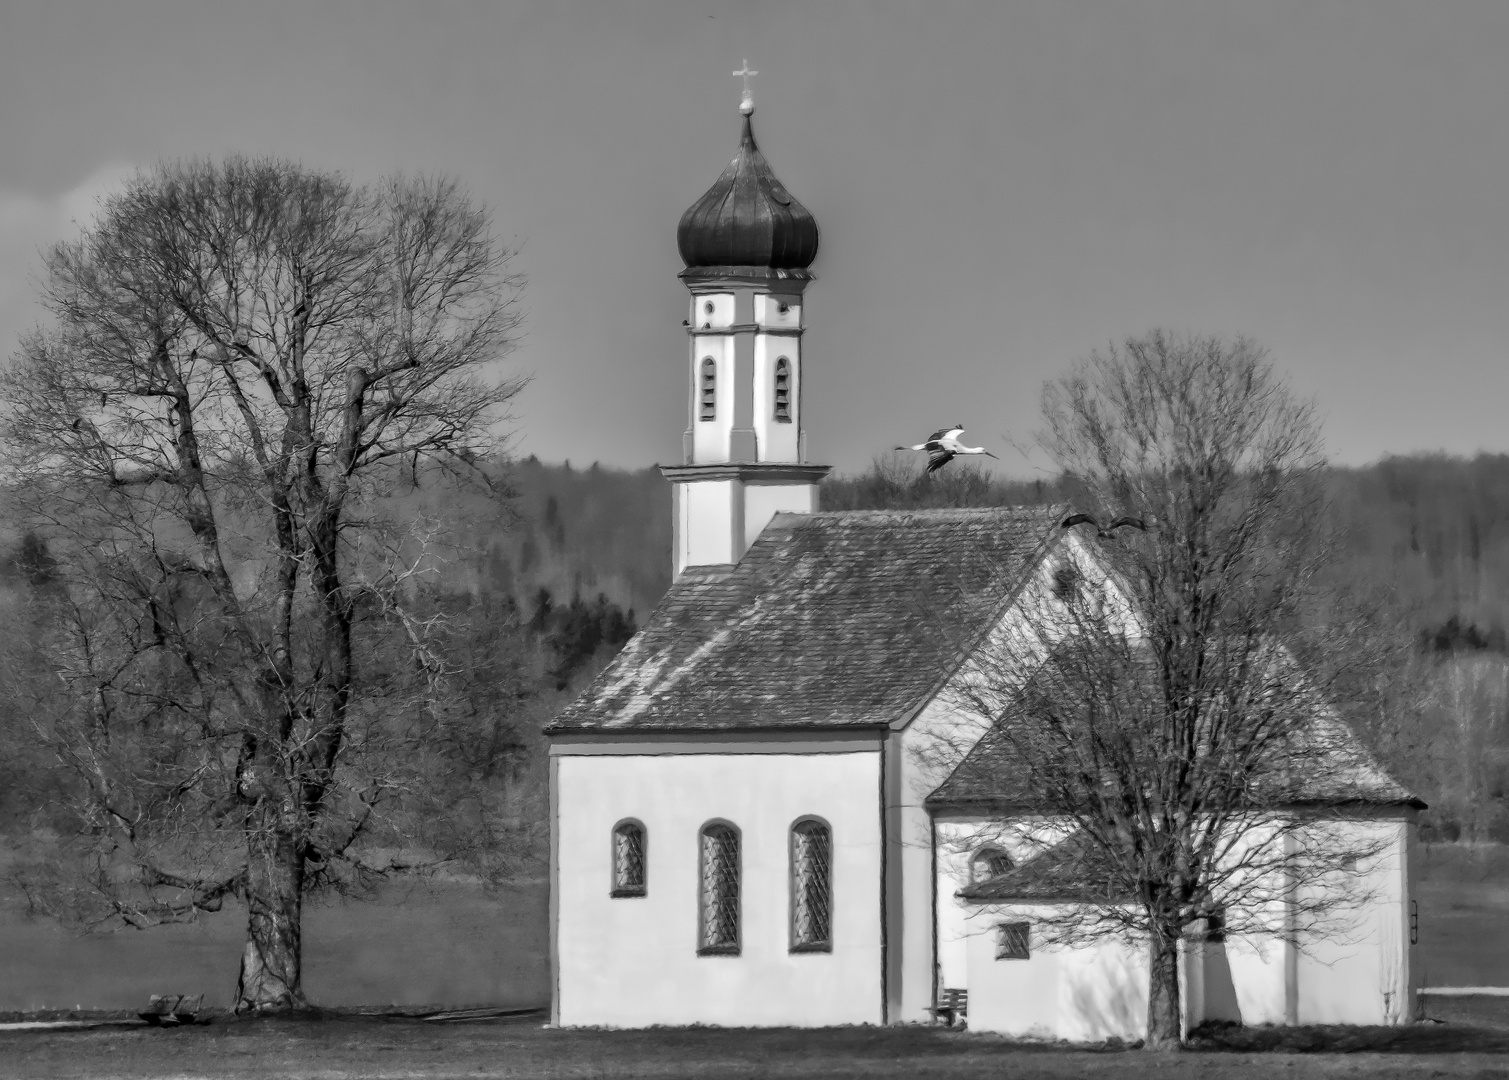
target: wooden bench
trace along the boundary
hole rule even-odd
[[[148,1009],[138,1014],[141,1019],[154,1026],[170,1027],[194,1023],[202,1005],[203,994],[191,996],[180,995],[154,995],[150,997]]]
[[[932,1010],[935,1020],[941,1020],[951,1027],[957,1022],[967,1020],[967,989],[943,989],[937,1003]]]

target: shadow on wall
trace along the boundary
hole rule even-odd
[[[1146,1032],[1148,966],[1145,951],[1127,947],[1115,942],[1101,942],[1091,946],[1065,950],[1061,972],[1064,1012],[1061,1018],[1059,1037],[1074,1042],[1099,1042],[1113,1037],[1131,1041],[1143,1038]]]
[[[1241,1015],[1230,965],[1224,941],[1205,942],[1201,947],[1203,954],[1203,998],[1202,1019],[1241,1023]]]
[[[476,884],[442,883],[391,885],[373,902],[306,903],[304,985],[311,1002],[321,1005],[454,1004],[537,1006],[548,1002],[548,889],[542,884],[502,890],[490,898]],[[31,919],[12,910],[0,911],[0,953],[6,975],[0,982],[0,1011],[24,1011],[79,1006],[96,1009],[137,1008],[153,993],[204,994],[206,1007],[227,1008],[231,1006],[245,930],[245,912],[239,905],[227,904],[226,910],[194,924],[79,936],[49,920]]]

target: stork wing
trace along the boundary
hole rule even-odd
[[[1078,513],[1066,517],[1061,523],[1061,527],[1066,528],[1071,528],[1080,524],[1088,523],[1096,525],[1098,530],[1098,524],[1093,516],[1085,513]]]
[[[930,473],[935,472],[949,462],[956,455],[953,451],[939,444],[935,441],[930,441],[928,445],[929,462],[926,471]]]
[[[1107,531],[1111,531],[1123,526],[1130,526],[1142,531],[1146,531],[1147,526],[1142,519],[1129,516],[1122,516],[1112,521],[1108,527]]]
[[[928,437],[928,442],[932,443],[949,436],[957,433],[956,429],[947,428],[940,429]]]

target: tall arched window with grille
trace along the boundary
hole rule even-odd
[[[791,871],[791,949],[795,952],[831,952],[832,899],[831,834],[829,826],[821,820],[808,818],[799,821],[792,827],[790,839]]]
[[[612,836],[612,849],[613,867],[611,896],[616,897],[641,897],[646,895],[647,836],[643,825],[639,821],[625,820],[615,826]]]
[[[700,836],[699,898],[700,916],[699,954],[736,955],[740,950],[740,835],[737,829],[725,822],[711,822],[703,827]]]
[[[791,375],[791,367],[788,358],[783,356],[777,359],[774,371],[774,418],[776,422],[788,423],[792,422],[790,385]]]
[[[699,421],[712,421],[716,419],[716,361],[711,357],[706,357],[701,360],[699,382]]]

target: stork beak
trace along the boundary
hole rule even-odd
[[[993,458],[994,459],[999,460],[998,456],[987,450],[986,449],[985,454]]]

